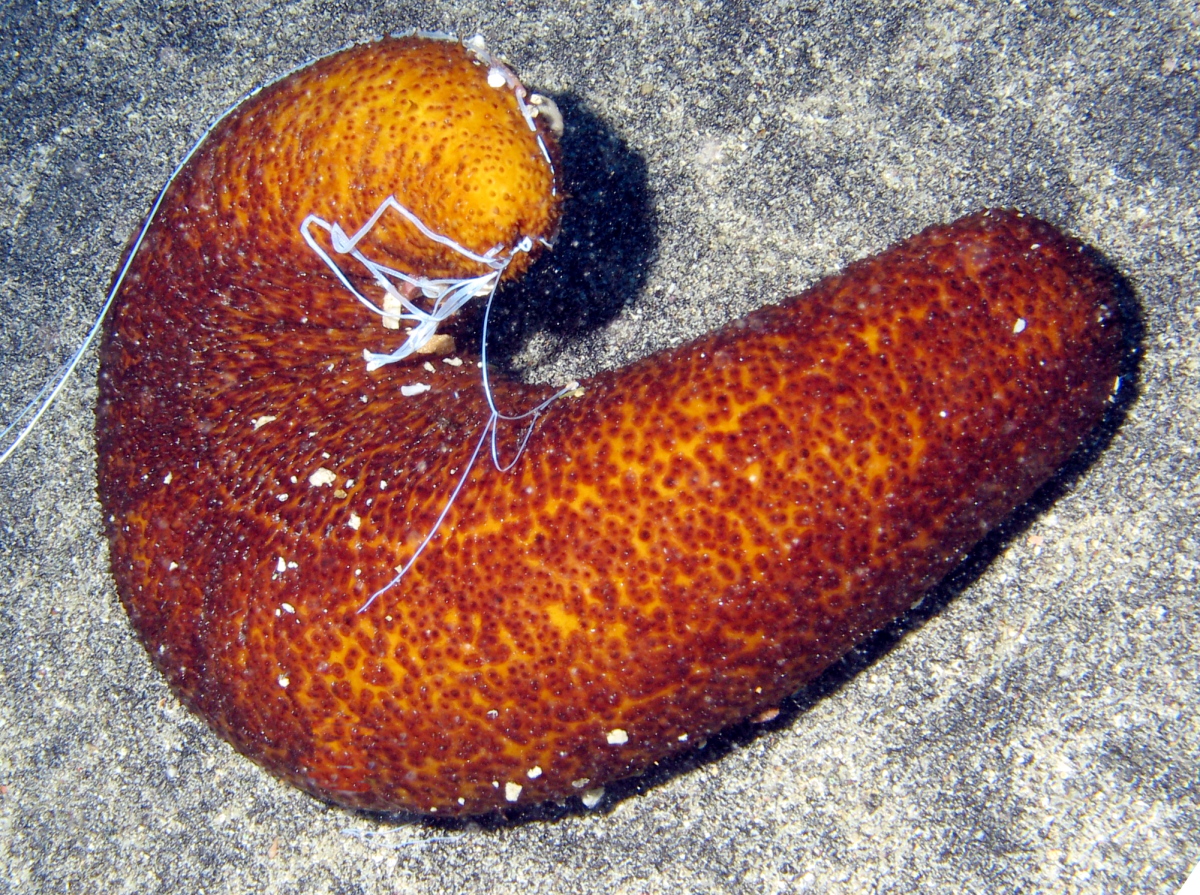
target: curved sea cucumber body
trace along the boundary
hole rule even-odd
[[[596,377],[546,411],[510,472],[477,463],[429,547],[400,581],[358,611],[404,564],[435,524],[490,417],[475,365],[411,358],[368,373],[361,354],[378,349],[386,331],[320,265],[297,231],[307,213],[359,224],[391,193],[430,226],[474,252],[553,232],[558,217],[552,167],[509,100],[455,44],[387,40],[325,60],[261,94],[221,124],[173,186],[121,285],[102,351],[98,465],[118,591],[142,640],[179,695],[240,750],[294,784],[340,805],[461,815],[564,797],[631,774],[779,701],[914,602],[1069,456],[1108,407],[1118,372],[1120,333],[1109,276],[1078,243],[1028,215],[992,210],[929,230],[778,305],[765,308],[689,344]],[[502,120],[500,111],[466,118],[422,112],[394,131],[378,122],[421,86],[393,90],[412,61],[437,58],[414,83],[425,86],[445,64],[450,106],[476,102],[468,86],[509,109],[483,179],[505,185],[482,199],[471,166],[422,146],[405,128],[437,138]],[[379,248],[428,276],[475,276],[463,259],[400,230],[382,234]],[[493,384],[500,409],[525,409],[549,390],[502,381]],[[518,432],[500,428],[509,457]]]

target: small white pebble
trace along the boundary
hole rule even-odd
[[[336,474],[325,467],[321,467],[307,478],[311,486],[318,487],[327,486],[336,482]]]
[[[277,559],[276,571],[281,574],[286,571],[287,566],[285,560],[281,557]]]
[[[581,799],[585,807],[589,809],[595,808],[601,801],[604,796],[605,790],[603,786],[588,790],[582,794]]]
[[[677,738],[679,742],[688,742],[688,734],[684,733]]]
[[[1019,318],[1014,325],[1012,330],[1014,334],[1018,334],[1024,331],[1026,327],[1026,320],[1023,318]]]
[[[288,602],[284,602],[280,605],[283,611],[289,614],[295,614],[296,610],[294,606]]]
[[[171,482],[174,474],[169,472],[163,479],[163,484],[168,486]]]
[[[347,524],[352,530],[359,530],[361,523],[361,517],[352,512],[348,521]]]
[[[406,397],[414,396],[431,390],[431,386],[423,383],[417,383],[415,384],[402,386],[400,390],[402,395]]]
[[[624,729],[616,728],[607,733],[606,737],[608,745],[622,745],[627,743],[629,739],[627,732]]]
[[[518,800],[523,787],[519,784],[511,782],[506,782],[505,787],[505,797],[508,802],[515,802]]]
[[[535,779],[541,776],[542,772],[541,766],[535,766],[527,771],[527,777],[531,779]]]
[[[285,675],[280,675],[278,678],[278,683],[281,688],[287,688],[290,682],[289,678]]]
[[[384,327],[391,330],[398,330],[400,327],[400,316],[403,312],[403,305],[398,296],[391,293],[386,293],[383,297],[381,308],[383,312],[381,316],[381,322]]]
[[[281,502],[286,502],[289,498],[289,493],[282,493],[276,496],[277,500]]]
[[[463,361],[457,357],[450,357],[448,358],[443,358],[443,362],[447,364],[455,367],[459,367],[463,365]]]
[[[264,415],[254,419],[252,423],[254,430],[257,430],[263,426],[277,419],[277,417],[273,415]]]
[[[582,789],[587,786],[590,782],[590,778],[585,777],[574,780],[571,784],[574,788],[578,789]]]
[[[436,372],[435,368],[430,362],[426,361],[423,364],[423,368],[427,371],[431,373]]]
[[[173,561],[169,565],[169,571],[173,571],[178,569],[178,563]]]
[[[494,68],[489,71],[487,79],[489,86],[495,89],[499,89],[505,85],[506,80],[502,72]]]

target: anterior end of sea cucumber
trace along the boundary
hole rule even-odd
[[[508,86],[490,87],[487,67],[458,41],[408,37],[384,39],[331,55],[263,89],[216,126],[203,147],[174,183],[172,200],[161,209],[157,241],[175,233],[190,246],[233,247],[255,259],[297,251],[296,234],[308,214],[339,224],[349,234],[364,224],[390,195],[431,229],[475,253],[510,249],[525,237],[548,242],[557,231],[562,199],[555,168],[558,148],[549,126],[528,117],[525,100]],[[461,254],[431,242],[396,214],[381,219],[362,249],[400,269],[430,277],[461,277],[485,272],[478,264],[465,264]],[[293,274],[305,275],[317,260],[304,251]],[[223,269],[238,266],[234,256],[209,257]],[[529,263],[528,258],[516,260],[508,275],[516,275]]]
[[[511,471],[476,465],[420,562],[361,613],[367,598],[392,580],[439,516],[490,414],[475,366],[418,356],[368,373],[361,356],[383,329],[308,257],[293,228],[315,202],[335,217],[413,180],[426,186],[403,201],[449,233],[461,179],[381,166],[373,152],[353,145],[361,125],[338,133],[348,171],[318,182],[310,172],[321,154],[294,134],[334,128],[349,115],[377,122],[374,105],[400,102],[385,83],[407,77],[409,51],[465,72],[456,53],[414,42],[376,78],[382,44],[323,61],[320,79],[301,71],[217,129],[145,243],[110,321],[102,358],[98,464],[117,588],[142,639],[180,696],[247,756],[319,797],[362,809],[472,814],[590,793],[771,707],[907,608],[1069,456],[1109,406],[1121,350],[1111,278],[1077,243],[1029,215],[993,210],[930,229],[777,306],[767,307],[697,341],[582,382],[582,396],[550,406]],[[501,227],[472,214],[453,238],[476,252],[503,234],[555,226],[556,200],[534,198]],[[240,189],[217,187],[247,137],[269,171],[270,214],[239,203]],[[497,380],[498,405],[524,408],[546,397],[548,390]],[[199,195],[212,195],[211,222],[188,230],[183,209]],[[529,194],[549,189],[525,143],[497,142],[531,164]],[[456,136],[495,122],[480,112],[447,123]],[[483,82],[451,89],[459,105],[495,87]],[[412,259],[429,248],[397,238],[391,252]],[[432,250],[434,268],[459,262]],[[341,101],[320,101],[333,84]]]

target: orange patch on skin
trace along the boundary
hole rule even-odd
[[[98,420],[99,474],[117,589],[142,640],[181,698],[246,755],[313,794],[354,808],[468,814],[562,798],[634,774],[737,720],[766,717],[781,700],[909,606],[1062,463],[1105,412],[1117,373],[1120,337],[1109,277],[1076,243],[1035,218],[994,210],[929,230],[777,306],[765,308],[695,342],[587,380],[582,395],[551,405],[510,473],[478,463],[433,542],[405,578],[359,613],[432,528],[489,415],[475,368],[411,359],[368,373],[361,352],[379,349],[382,329],[327,273],[297,233],[306,213],[361,223],[389,193],[437,230],[477,252],[558,226],[551,170],[514,103],[457,44],[413,39],[383,41],[330,57],[266,90],[223,121],[172,187],[125,279],[104,335]],[[381,233],[375,248],[426,276],[478,274],[463,258],[396,227]],[[499,407],[524,409],[549,395],[546,389],[502,381],[494,384]],[[430,390],[404,398],[399,389],[419,378]],[[335,480],[317,488],[308,479],[321,468]]]

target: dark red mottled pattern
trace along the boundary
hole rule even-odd
[[[782,699],[910,605],[1063,462],[1103,414],[1115,386],[1120,336],[1108,277],[1075,242],[1028,215],[993,210],[935,227],[778,306],[765,308],[688,345],[596,377],[544,414],[517,466],[503,475],[481,460],[433,543],[405,578],[360,615],[356,610],[403,564],[434,523],[487,418],[476,366],[419,360],[367,373],[360,353],[381,347],[381,328],[316,273],[297,239],[271,257],[245,257],[215,219],[184,239],[154,231],[110,321],[103,351],[99,424],[100,477],[118,589],[140,636],[181,697],[242,751],[299,787],[346,805],[467,815],[502,807],[517,783],[519,805],[560,797],[630,774]],[[523,409],[546,395],[542,389],[501,382],[496,399],[505,409]],[[421,381],[433,390],[406,399],[399,386]],[[319,467],[337,475],[334,486],[309,484]],[[505,426],[500,441],[510,452],[518,431]]]

